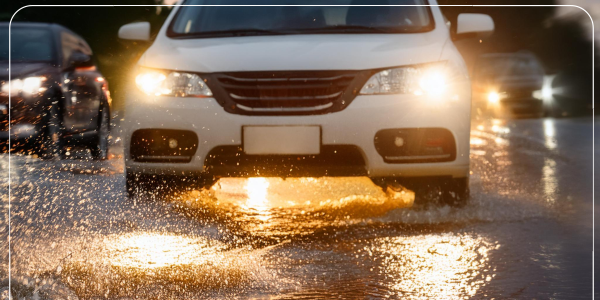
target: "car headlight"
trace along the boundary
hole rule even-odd
[[[5,95],[11,94],[11,96],[22,94],[29,95],[37,94],[43,92],[47,89],[44,85],[44,82],[48,79],[43,76],[33,76],[20,79],[14,79],[10,80],[10,85],[8,81],[4,83],[1,88],[1,93]]]
[[[196,74],[183,72],[164,72],[156,70],[142,69],[138,74],[135,79],[137,87],[146,94],[158,96],[162,95],[180,97],[210,97],[213,95],[211,90],[206,84],[205,80]]]
[[[437,96],[443,94],[446,90],[450,79],[448,69],[445,62],[423,65],[402,67],[383,70],[371,76],[362,88],[360,94],[366,95],[381,94],[403,94],[426,95]]]
[[[532,92],[532,97],[536,98],[536,99],[545,101],[547,102],[552,101],[554,94],[554,92],[552,88],[549,84],[544,84],[544,85],[541,90],[536,90]]]
[[[497,104],[500,100],[508,98],[508,96],[506,93],[502,92],[490,91],[487,95],[487,99],[489,103],[493,104]]]

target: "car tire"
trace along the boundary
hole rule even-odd
[[[441,192],[442,203],[450,206],[459,207],[465,206],[470,198],[469,180],[468,176],[464,178],[454,178],[442,181]]]
[[[409,178],[394,177],[390,178],[372,178],[372,182],[381,187],[384,191],[388,188],[400,190],[404,187],[415,192],[414,204],[420,206],[441,206],[446,205],[454,207],[461,207],[466,205],[470,197],[469,185],[469,181],[468,177],[462,178]]]
[[[97,134],[90,148],[93,160],[106,160],[108,157],[109,145],[110,123],[110,114],[107,105],[103,104],[99,112]]]
[[[58,104],[54,104],[48,109],[46,121],[38,140],[35,150],[40,158],[45,160],[56,159],[60,159],[64,157],[64,141],[63,136],[64,132],[64,128]]]
[[[127,198],[135,198],[139,193],[140,195],[141,184],[137,175],[133,173],[129,172],[125,172],[125,189],[127,196]]]
[[[147,195],[155,194],[156,187],[159,180],[155,174],[155,176],[142,174],[131,172],[126,172],[126,190],[128,198],[132,199],[144,194],[149,194]]]

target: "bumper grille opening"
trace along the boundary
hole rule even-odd
[[[190,162],[197,149],[198,143],[198,137],[194,132],[185,130],[144,129],[134,131],[131,138],[130,151],[131,158],[135,161],[140,162],[156,162],[185,163]]]
[[[376,149],[383,158],[386,163],[417,163],[440,162],[448,162],[456,159],[456,146],[454,138],[451,132],[446,129],[440,128],[404,128],[400,129],[387,129],[377,132],[374,141]]]
[[[368,77],[361,72],[351,71],[263,71],[259,72],[235,72],[214,74],[212,89],[216,97],[228,112],[247,115],[293,115],[322,114],[342,110],[352,101]]]
[[[286,177],[299,177],[310,176],[314,177],[325,176],[367,176],[365,161],[359,148],[352,145],[322,145],[320,155],[246,155],[240,146],[222,146],[214,148],[210,151],[205,160],[205,171],[215,176],[228,177],[269,176]]]

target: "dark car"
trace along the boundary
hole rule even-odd
[[[475,64],[473,76],[473,88],[474,108],[478,109],[477,113],[486,113],[495,116],[531,116],[538,117],[544,115],[544,105],[541,90],[543,86],[545,73],[541,64],[534,54],[524,51],[512,53],[493,53],[481,55]]]
[[[35,154],[42,158],[63,157],[68,154],[68,146],[88,146],[94,159],[107,159],[110,125],[110,110],[111,100],[106,80],[98,70],[91,49],[84,39],[65,27],[55,24],[33,23],[12,23],[10,32],[10,58],[9,54],[9,23],[0,23],[0,140],[4,149],[8,150],[8,140],[10,135],[10,151],[24,151]],[[9,84],[9,58],[10,62],[10,80]],[[9,109],[10,111],[10,133],[9,130]]]

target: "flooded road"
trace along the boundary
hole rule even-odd
[[[392,298],[420,299],[515,298],[560,299],[589,298],[592,294],[592,119],[568,119],[495,120],[473,124],[471,140],[471,202],[463,208],[414,204],[412,192],[386,193],[366,178],[224,178],[208,190],[181,190],[157,197],[127,200],[124,191],[123,163],[117,149],[113,158],[104,162],[73,160],[49,162],[22,156],[11,156],[12,250],[12,295],[14,299],[188,299],[200,298],[237,299],[360,299]],[[8,174],[4,171],[1,180],[0,254],[0,298],[5,299],[8,292]],[[8,155],[1,155],[1,170],[8,170]]]

